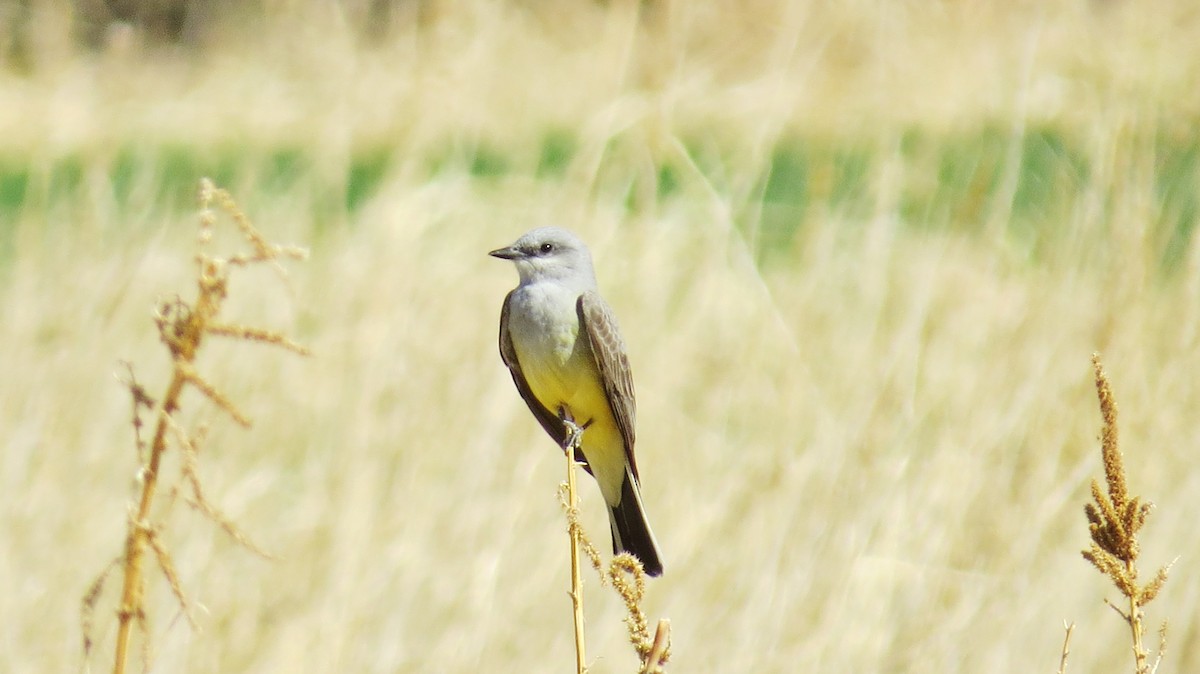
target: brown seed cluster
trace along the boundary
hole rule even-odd
[[[1137,673],[1151,672],[1148,653],[1143,645],[1143,607],[1156,597],[1165,583],[1170,566],[1161,567],[1149,582],[1139,586],[1136,562],[1139,554],[1137,535],[1144,525],[1154,504],[1129,495],[1122,453],[1119,444],[1117,406],[1098,354],[1094,354],[1092,360],[1103,425],[1101,436],[1101,446],[1107,492],[1101,486],[1098,480],[1093,480],[1091,486],[1093,501],[1085,506],[1091,540],[1090,547],[1082,552],[1083,557],[1109,578],[1126,599],[1128,608],[1123,608],[1110,604],[1130,626]],[[1160,630],[1159,658],[1165,646],[1166,622]]]

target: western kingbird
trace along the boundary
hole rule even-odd
[[[513,261],[519,274],[519,285],[506,296],[500,317],[499,352],[526,404],[548,434],[562,447],[567,435],[564,417],[583,428],[580,463],[594,476],[609,510],[614,554],[625,551],[639,558],[647,574],[658,577],[663,569],[657,543],[645,516],[634,454],[636,403],[626,350],[611,309],[599,295],[590,254],[583,242],[572,233],[557,227],[542,227],[526,233],[510,246],[489,252],[492,256]]]

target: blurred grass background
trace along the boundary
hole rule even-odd
[[[483,254],[537,224],[563,223],[590,241],[604,292],[622,319],[640,393],[639,458],[648,508],[666,554],[667,574],[650,587],[648,613],[673,619],[675,672],[1053,671],[1065,620],[1077,621],[1070,667],[1094,672],[1131,669],[1126,630],[1101,598],[1117,596],[1077,553],[1088,542],[1082,509],[1090,477],[1101,475],[1089,354],[1102,351],[1119,404],[1132,489],[1159,504],[1143,535],[1145,570],[1180,557],[1148,618],[1172,620],[1166,672],[1200,667],[1195,521],[1200,259],[1194,239],[1200,183],[1200,12],[1183,0],[1145,8],[1129,2],[432,2],[8,2],[0,3],[0,421],[4,434],[0,547],[2,671],[35,672],[83,668],[78,608],[88,583],[121,548],[134,465],[127,393],[112,377],[126,358],[153,393],[168,366],[149,317],[157,298],[191,292],[195,184],[205,174],[230,190],[268,237],[313,248],[286,288],[265,274],[234,277],[229,318],[292,332],[318,354],[310,360],[213,340],[199,366],[256,420],[251,432],[237,430],[197,396],[185,401],[188,423],[215,420],[202,461],[210,497],[280,559],[261,561],[181,504],[163,510],[168,544],[200,612],[201,631],[191,632],[161,585],[151,587],[158,671],[226,672],[562,671],[572,659],[564,525],[553,492],[562,475],[559,454],[525,411],[495,352],[498,307],[515,274]],[[593,672],[634,670],[618,602],[591,585],[587,606]],[[116,584],[100,603],[91,668],[109,668]],[[584,492],[585,523],[602,539],[605,525],[597,494]]]

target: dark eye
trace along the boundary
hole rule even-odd
[[[539,249],[542,254],[548,254],[554,250],[554,244],[547,242],[540,245]]]

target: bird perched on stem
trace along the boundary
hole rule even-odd
[[[558,227],[542,227],[526,233],[511,245],[489,252],[492,256],[513,261],[519,274],[519,285],[506,296],[501,313],[499,343],[501,356],[526,404],[548,434],[562,446],[568,434],[563,420],[571,420],[583,430],[580,461],[595,478],[609,510],[614,552],[629,552],[639,559],[648,575],[657,576],[664,571],[657,543],[646,518],[634,454],[636,406],[632,378],[625,347],[611,309],[598,293],[591,257],[586,245],[574,234]]]

